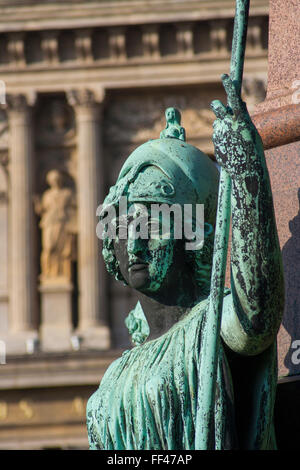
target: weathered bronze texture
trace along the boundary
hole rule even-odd
[[[222,170],[217,209],[218,171],[209,157],[184,141],[179,111],[167,109],[167,125],[160,138],[141,145],[127,159],[121,170],[117,181],[104,201],[100,219],[104,220],[111,209],[120,209],[122,197],[126,197],[126,213],[116,218],[116,237],[109,230],[105,232],[103,254],[109,272],[136,291],[139,302],[126,321],[136,346],[126,352],[108,368],[98,389],[89,400],[87,408],[88,433],[91,449],[153,449],[271,449],[276,447],[273,423],[273,415],[277,378],[276,336],[281,322],[284,302],[282,263],[276,228],[270,183],[261,139],[240,96],[246,17],[238,14],[247,9],[248,1],[238,1],[237,24],[243,17],[244,25],[236,29],[232,67],[238,73],[222,77],[227,99],[227,107],[217,100],[211,104],[216,116],[213,137],[216,159]],[[184,240],[175,236],[175,216],[166,237],[160,217],[153,221],[151,208],[154,203],[180,206],[205,204],[204,242],[198,250],[186,251]],[[229,224],[230,205],[222,203],[226,193],[232,208],[231,273],[231,291],[223,293],[226,243]],[[157,225],[159,237],[136,237],[134,230],[143,217]],[[126,237],[120,236],[125,227]]]
[[[204,368],[205,344],[213,247],[213,232],[207,232],[203,249],[190,252],[184,251],[182,240],[168,239],[132,239],[129,231],[127,240],[105,238],[103,254],[109,271],[122,281],[137,291],[139,302],[135,310],[128,316],[127,323],[137,345],[112,364],[104,376],[97,392],[90,398],[87,411],[90,445],[92,449],[198,449],[202,447],[202,432],[205,425],[199,416],[201,392],[207,381],[207,372]],[[235,93],[235,88],[229,77],[224,77],[224,85],[234,104],[234,109],[214,104],[218,117],[215,124],[214,140],[218,162],[225,167],[232,180],[232,249],[231,253],[232,293],[224,298],[220,348],[217,355],[217,389],[214,413],[214,423],[208,448],[237,448],[258,449],[275,447],[272,423],[272,416],[277,378],[276,367],[276,335],[281,319],[283,304],[283,285],[281,259],[275,224],[271,193],[261,140],[250,118],[245,105]],[[195,148],[175,138],[163,138],[148,142],[137,148],[124,164],[116,184],[111,190],[104,203],[104,210],[112,205],[117,207],[121,196],[127,195],[132,223],[139,216],[138,204],[142,202],[150,209],[150,203],[204,203],[206,208],[205,222],[214,228],[217,199],[217,170],[208,157]]]

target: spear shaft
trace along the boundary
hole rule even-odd
[[[214,248],[210,295],[206,326],[203,341],[204,354],[201,360],[202,380],[199,399],[200,413],[200,425],[196,432],[197,449],[205,450],[215,448],[214,435],[214,416],[217,367],[219,353],[221,321],[226,270],[228,243],[231,212],[231,180],[226,171],[222,168],[220,177],[218,203]],[[250,0],[236,0],[236,5],[233,36],[230,70],[230,76],[239,95],[241,92],[247,32],[249,9]],[[227,105],[231,105],[229,97]]]

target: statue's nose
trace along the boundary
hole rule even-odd
[[[128,236],[128,240],[127,249],[129,254],[138,255],[136,254],[141,253],[143,252],[145,248],[145,242],[147,241],[140,238],[132,237],[133,236],[129,237]]]

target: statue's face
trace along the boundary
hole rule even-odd
[[[54,170],[51,170],[47,175],[46,180],[50,187],[56,188],[60,188],[62,185],[62,179],[61,175],[58,171]]]
[[[138,205],[134,204],[131,208],[130,214],[127,218],[127,239],[118,239],[114,240],[114,249],[121,273],[128,285],[145,293],[157,292],[163,285],[168,286],[168,278],[174,274],[174,261],[177,265],[174,255],[178,252],[178,249],[174,250],[175,245],[178,245],[179,240],[174,240],[171,229],[170,233],[163,232],[159,237],[161,226],[160,221],[151,219],[149,210],[142,217],[139,211]],[[148,238],[144,239],[136,237],[136,229],[138,220],[139,223],[149,227]],[[124,221],[118,219],[117,224],[118,230],[124,228]],[[152,238],[150,231],[151,223],[152,225]]]
[[[168,108],[166,111],[166,118],[167,120],[172,122],[174,121],[176,116],[175,115],[175,110],[172,108]]]

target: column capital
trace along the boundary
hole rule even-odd
[[[22,112],[26,111],[28,106],[28,101],[26,95],[22,94],[7,94],[6,97],[6,107],[8,112],[14,111]]]
[[[33,92],[29,94],[17,93],[10,93],[6,94],[6,101],[5,108],[9,116],[15,115],[16,116],[26,116],[31,109],[31,107],[35,104],[36,98],[36,94],[37,93]]]
[[[67,91],[66,94],[67,99],[70,105],[74,107],[87,107],[94,106],[98,104],[100,105],[103,104],[105,97],[105,88],[92,89],[82,88],[78,89],[72,89]]]
[[[69,105],[73,107],[78,118],[84,118],[101,119],[101,114],[100,112],[104,102],[105,96],[105,88],[91,89],[81,88],[79,89],[73,89],[66,91],[66,95]]]

